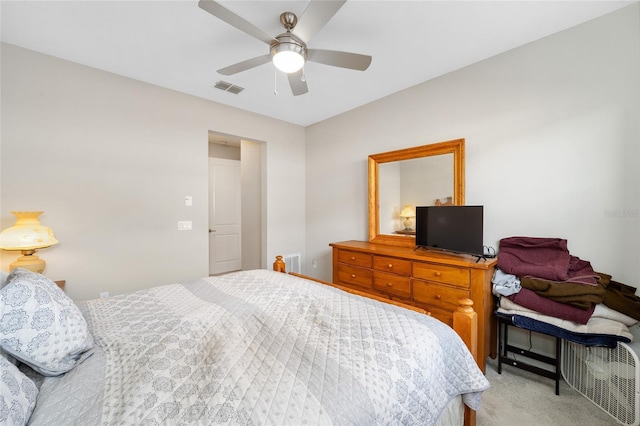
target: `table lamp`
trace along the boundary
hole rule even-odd
[[[409,205],[405,205],[405,206],[399,215],[403,218],[404,218],[403,222],[404,230],[402,231],[413,231],[411,218],[415,217],[415,210]]]
[[[51,229],[39,223],[38,218],[43,212],[39,211],[37,212],[10,212],[17,217],[16,223],[12,226],[3,230],[0,234],[0,248],[4,250],[13,251],[21,251],[22,255],[17,260],[10,264],[10,270],[17,268],[23,268],[38,273],[42,273],[45,267],[46,262],[35,255],[37,249],[49,247],[58,243]]]

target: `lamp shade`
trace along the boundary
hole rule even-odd
[[[406,218],[410,218],[415,217],[415,211],[410,205],[406,205],[403,209],[400,214],[401,217]]]
[[[55,237],[52,230],[48,227],[41,225],[38,218],[43,212],[40,211],[36,212],[10,212],[17,217],[16,223],[12,226],[3,230],[0,234],[0,248],[6,250],[19,250],[23,251],[49,247],[58,243],[58,241]]]
[[[404,220],[403,219],[404,230],[402,231],[408,232],[413,231],[411,218],[415,217],[415,212],[414,208],[409,205],[405,205],[405,206],[400,213],[400,218],[401,216]]]

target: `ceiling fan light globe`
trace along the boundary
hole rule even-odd
[[[275,54],[272,60],[277,69],[285,73],[294,73],[300,70],[303,66],[305,61],[303,57],[299,53],[291,51],[283,51]]]
[[[270,51],[274,65],[279,70],[285,73],[294,73],[298,71],[303,67],[306,60],[306,48],[303,42],[290,33],[285,33],[276,37],[277,41],[271,45],[271,49]]]

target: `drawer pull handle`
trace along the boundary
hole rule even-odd
[[[387,285],[388,287],[392,287],[394,285],[390,282],[388,282]]]
[[[351,274],[351,278],[356,278],[356,275],[355,274]]]
[[[441,295],[435,295],[435,299],[438,300],[442,299],[441,298]]]
[[[393,268],[393,264],[389,263],[391,264],[388,264],[388,268],[391,269]]]
[[[355,256],[352,256],[351,259],[353,261],[357,260],[356,259]]]
[[[441,275],[441,273],[440,272],[436,272],[433,274],[437,277],[440,277]]]

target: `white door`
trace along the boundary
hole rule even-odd
[[[240,161],[209,158],[209,250],[210,261],[209,274],[218,274],[241,269],[241,198]]]

